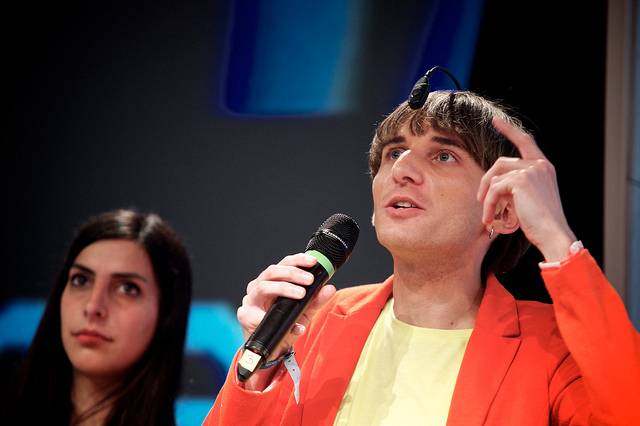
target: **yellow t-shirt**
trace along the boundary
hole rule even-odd
[[[409,424],[432,425],[445,425],[454,388],[464,354],[472,329],[454,330],[431,329],[412,326],[397,320],[393,312],[393,298],[385,305],[366,342],[342,400],[334,425],[398,425]]]

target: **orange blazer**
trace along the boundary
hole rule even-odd
[[[631,323],[620,298],[587,250],[582,250],[561,267],[543,271],[542,275],[554,305],[528,301],[516,301],[494,276],[489,276],[485,292],[463,360],[452,398],[447,425],[640,425],[640,336]],[[301,368],[300,403],[295,403],[292,380],[287,376],[265,392],[252,392],[242,389],[236,378],[237,358],[232,365],[226,381],[203,425],[332,425],[346,388],[365,342],[380,312],[392,293],[393,276],[381,284],[360,286],[343,289],[315,316],[306,334],[295,343],[296,358]]]

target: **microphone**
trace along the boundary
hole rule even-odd
[[[415,84],[410,93],[408,100],[408,105],[413,109],[418,109],[422,107],[425,103],[428,96],[430,92],[430,80],[432,69],[427,74],[419,79]]]
[[[337,269],[347,261],[359,236],[359,227],[353,219],[344,214],[336,213],[327,219],[312,236],[306,248],[306,254],[316,257],[319,261],[311,268],[300,268],[312,273],[315,277],[313,283],[306,287],[305,296],[301,299],[293,299],[279,296],[274,302],[259,325],[244,346],[244,352],[238,363],[237,375],[240,382],[244,382],[260,368],[291,330],[300,316]]]
[[[459,91],[462,90],[456,78],[446,69],[437,65],[431,69],[422,77],[417,81],[411,91],[407,102],[410,108],[415,110],[423,107],[429,95],[431,88],[430,78],[435,71],[441,71],[447,74],[453,81]]]

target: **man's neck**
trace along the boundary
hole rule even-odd
[[[394,258],[394,313],[399,320],[412,325],[428,328],[445,329],[464,329],[473,328],[475,320],[484,292],[484,287],[480,273],[480,266],[465,262],[454,264],[447,262],[407,262]]]

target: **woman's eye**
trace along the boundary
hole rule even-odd
[[[87,277],[81,274],[75,274],[70,277],[69,281],[72,286],[77,287],[81,287],[85,285],[88,281]]]
[[[122,293],[127,295],[134,296],[138,296],[140,293],[140,288],[137,284],[130,282],[125,282],[120,285],[120,288],[122,292]]]

